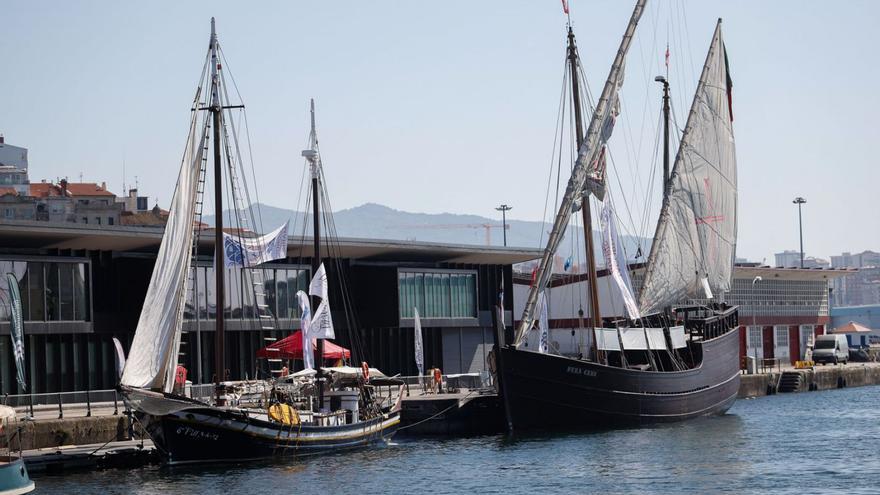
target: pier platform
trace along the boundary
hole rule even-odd
[[[29,474],[52,473],[83,469],[96,469],[130,467],[140,466],[158,461],[157,451],[150,440],[126,440],[99,444],[77,445],[67,445],[58,447],[27,450],[22,452]]]
[[[503,405],[494,389],[460,389],[454,393],[444,393],[440,394],[422,393],[403,398],[402,402],[400,435],[425,436],[494,434],[505,430]]]
[[[851,363],[844,365],[821,365],[805,369],[797,369],[787,366],[773,372],[742,375],[738,398],[750,398],[783,393],[817,391],[839,388],[875,385],[880,384],[880,363]]]

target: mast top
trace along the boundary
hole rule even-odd
[[[318,174],[319,155],[317,147],[317,140],[315,118],[315,106],[314,99],[310,99],[310,109],[311,125],[309,139],[309,149],[303,150],[300,154],[307,159],[310,165],[312,177],[317,178]]]

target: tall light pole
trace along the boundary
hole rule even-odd
[[[797,197],[793,200],[793,204],[798,204],[799,222],[800,244],[800,268],[804,269],[804,258],[803,239],[802,220],[802,216],[801,205],[806,203],[806,200],[802,197]]]
[[[757,340],[751,338],[751,332],[756,326],[757,300],[757,294],[755,293],[756,287],[756,283],[762,281],[762,276],[756,276],[752,282],[752,294],[755,299],[752,306],[753,323],[752,328],[748,330],[749,334],[749,340],[756,340],[752,343],[752,347],[754,351],[755,367],[755,372],[757,372],[758,367],[757,344]],[[763,329],[759,333],[759,339],[763,339]]]
[[[506,221],[506,212],[512,209],[512,207],[505,204],[503,204],[496,208],[495,209],[502,212],[503,226],[502,225],[503,234],[503,244],[506,248],[507,244],[506,235],[507,230]]]

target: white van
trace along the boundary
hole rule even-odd
[[[849,352],[847,339],[845,335],[821,335],[816,338],[812,356],[814,362],[824,364],[831,363],[836,364],[841,363],[846,364],[848,361]]]

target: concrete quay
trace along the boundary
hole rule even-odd
[[[804,369],[796,369],[792,367],[784,367],[777,371],[765,373],[742,375],[738,398],[753,398],[779,393],[802,392],[828,390],[837,388],[880,385],[880,363],[850,363],[845,365],[827,365]]]

